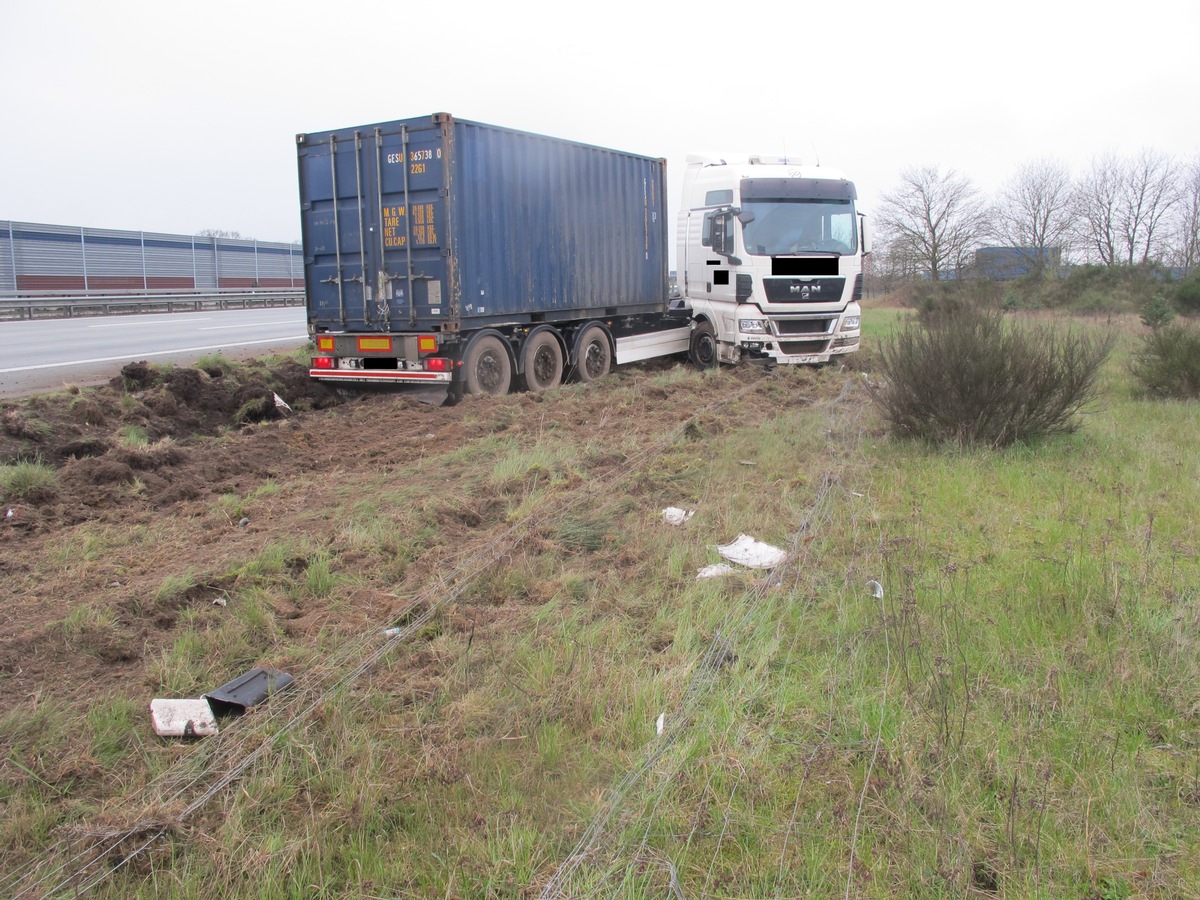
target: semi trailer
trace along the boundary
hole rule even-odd
[[[862,257],[869,249],[869,229],[855,207],[854,185],[834,172],[791,166],[785,160],[689,158],[678,230],[679,289],[672,298],[668,278],[665,160],[438,115],[297,136],[308,330],[316,349],[309,372],[313,378],[354,387],[375,384],[427,385],[437,396],[547,390],[567,378],[591,382],[616,365],[684,352],[700,367],[747,360],[763,364],[820,363],[858,348]]]

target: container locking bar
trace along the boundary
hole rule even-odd
[[[336,261],[336,274],[335,279],[337,283],[339,319],[343,329],[346,324],[346,319],[343,283],[343,267],[340,242],[340,226],[338,206],[339,197],[337,183],[336,158],[336,136],[330,135],[330,162],[331,166],[333,215],[334,221],[334,237]]]
[[[390,331],[391,326],[390,321],[391,279],[387,269],[386,248],[384,229],[379,227],[379,260],[377,309],[383,320],[384,331]],[[375,142],[376,184],[376,213],[382,217],[383,203],[383,189],[382,152],[383,141],[382,128],[374,128]]]
[[[405,241],[407,285],[410,324],[415,325],[417,316],[415,302],[413,264],[411,242],[411,211],[408,179],[409,135],[407,126],[401,126],[402,149],[404,154],[403,177],[403,185],[405,208]]]
[[[370,306],[370,297],[371,289],[366,280],[366,267],[367,263],[364,239],[365,230],[364,225],[364,200],[363,196],[361,164],[362,146],[361,133],[355,130],[355,161],[358,216],[360,275],[358,279],[362,286],[363,294],[363,313],[364,323],[371,323]]]

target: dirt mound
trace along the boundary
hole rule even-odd
[[[242,471],[266,469],[270,451],[260,458],[210,449],[195,461],[192,445],[198,440],[268,422],[281,422],[309,410],[329,408],[341,402],[335,392],[310,378],[304,366],[292,360],[236,363],[224,361],[195,368],[154,366],[145,361],[131,362],[106,387],[79,389],[0,404],[0,464],[33,463],[56,470],[52,486],[10,488],[0,501],[6,508],[20,504],[30,507],[21,524],[27,531],[85,520],[130,498],[159,505],[200,496],[206,479],[220,483]],[[227,456],[217,467],[212,465],[213,456]]]

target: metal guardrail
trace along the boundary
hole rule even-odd
[[[0,295],[0,319],[22,319],[154,313],[192,312],[205,309],[221,309],[304,305],[304,292],[302,288],[280,289],[247,289],[218,291],[106,292],[75,293],[31,292],[18,296]]]

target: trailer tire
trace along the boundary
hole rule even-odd
[[[557,338],[551,330],[544,330],[531,335],[522,346],[521,353],[524,383],[527,390],[534,393],[539,393],[561,384],[564,366],[562,349]]]
[[[605,376],[612,370],[612,349],[607,335],[603,328],[595,323],[584,327],[577,344],[576,373],[579,382],[589,383]]]
[[[691,335],[689,347],[689,359],[696,368],[703,369],[711,369],[717,367],[719,360],[717,343],[714,329],[711,323],[707,321],[700,321],[696,325]]]
[[[503,341],[495,334],[485,334],[473,340],[467,348],[463,363],[465,371],[466,392],[470,394],[483,394],[498,396],[509,393],[512,385],[512,363]]]

